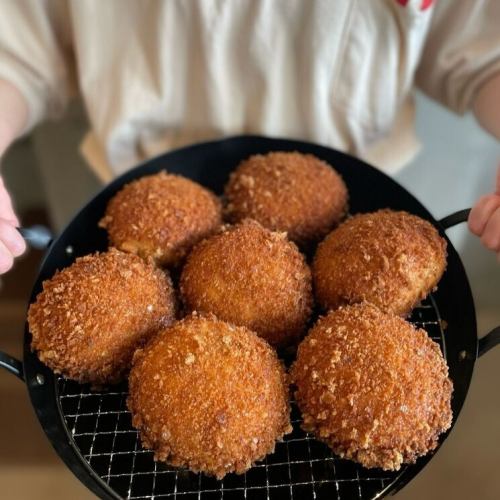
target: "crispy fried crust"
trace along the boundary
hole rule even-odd
[[[368,468],[378,467],[388,470],[398,470],[402,463],[411,463],[437,446],[438,436],[450,427],[452,419],[451,405],[452,384],[448,376],[448,369],[437,344],[430,339],[424,330],[418,330],[398,316],[383,313],[373,305],[359,304],[343,307],[320,319],[299,346],[297,359],[292,368],[292,378],[297,388],[295,396],[303,415],[303,427],[329,445],[335,453],[358,462]]]
[[[346,212],[348,195],[346,187],[341,177],[330,165],[314,156],[293,152],[273,152],[266,155],[255,155],[242,162],[232,174],[225,190],[227,200],[226,215],[231,222],[238,222],[245,218],[253,218],[269,229],[287,232],[289,238],[301,245],[320,240],[343,218]]]
[[[109,202],[105,215],[98,225],[108,231],[110,243],[121,250],[140,255],[142,257],[153,257],[158,264],[168,266],[178,264],[194,244],[217,230],[221,224],[221,204],[214,194],[191,180],[180,176],[160,172],[154,175],[143,177],[126,185]]]
[[[223,320],[247,327],[257,333],[275,346],[282,346],[295,342],[304,332],[311,312],[312,298],[311,275],[304,258],[295,245],[287,240],[284,233],[271,232],[253,220],[247,220],[197,245],[187,259],[180,281],[180,290],[187,311],[211,312]]]
[[[172,284],[167,274],[136,256],[111,249],[104,253],[98,253],[79,258],[70,266],[57,273],[49,280],[44,281],[43,290],[29,308],[28,315],[29,328],[32,335],[32,349],[38,351],[39,358],[55,372],[80,382],[99,385],[117,382],[124,378],[130,367],[134,351],[153,335],[158,329],[167,326],[174,320],[175,304]]]
[[[291,431],[289,416],[288,387],[284,368],[268,344],[246,328],[232,326],[210,315],[204,317],[194,314],[160,333],[143,349],[136,353],[130,376],[128,405],[133,417],[133,425],[139,430],[143,446],[154,450],[156,459],[178,466],[185,466],[196,472],[200,471],[221,478],[228,472],[244,473],[255,462],[274,450],[275,442]]]
[[[429,222],[408,213],[388,210],[381,210],[376,212],[356,215],[349,219],[328,235],[326,239],[319,245],[312,265],[313,279],[316,299],[324,310],[333,309],[345,304],[369,301],[383,310],[401,315],[405,315],[436,286],[446,268],[446,242]]]

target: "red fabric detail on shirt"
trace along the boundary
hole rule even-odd
[[[433,5],[434,0],[422,0],[422,2],[420,8],[423,11],[427,9]],[[410,0],[396,0],[398,4],[402,5],[403,6],[407,6],[409,1]]]

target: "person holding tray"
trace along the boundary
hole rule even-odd
[[[0,157],[16,139],[28,133],[42,120],[61,116],[68,101],[78,93],[83,100],[92,127],[81,148],[86,159],[104,182],[146,159],[168,150],[194,142],[243,133],[290,137],[312,141],[354,154],[392,175],[415,155],[420,147],[414,133],[414,87],[461,115],[471,109],[482,127],[500,140],[500,3],[495,0],[478,0],[473,4],[449,0],[323,1],[178,1],[146,3],[122,0],[73,2],[60,0],[2,0],[0,22]],[[500,253],[500,173],[495,186],[475,203],[469,218],[469,228],[490,250]],[[6,273],[26,247],[16,228],[20,224],[0,176],[0,273]]]

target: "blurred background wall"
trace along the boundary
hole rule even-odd
[[[471,117],[459,118],[421,96],[417,95],[417,128],[424,147],[421,154],[395,178],[426,205],[438,219],[458,209],[469,207],[478,196],[492,189],[500,156],[500,144],[480,130]],[[500,376],[500,347],[479,361],[464,410],[452,434],[427,468],[406,488],[397,495],[399,499],[448,499],[467,500],[474,499],[495,500],[500,497],[500,478],[496,465],[500,459],[500,392],[497,387]],[[71,216],[99,187],[99,183],[78,154],[79,143],[87,127],[81,108],[75,103],[62,122],[44,125],[9,151],[3,163],[3,172],[25,225],[40,222],[50,224],[58,232]],[[57,457],[44,437],[32,412],[24,385],[0,369],[0,427],[2,431],[0,450],[0,497],[7,499],[43,499],[92,498],[91,494],[74,478]],[[471,236],[465,226],[452,229],[449,234],[464,261],[476,301],[479,329],[481,335],[500,323],[500,266],[492,253],[485,250],[477,239]],[[0,348],[20,357],[22,332],[26,302],[41,254],[32,251],[17,263],[15,269],[3,279],[0,291]]]

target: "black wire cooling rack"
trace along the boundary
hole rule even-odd
[[[295,404],[292,400],[292,416],[293,432],[276,445],[275,452],[242,475],[228,474],[222,481],[186,470],[172,467],[154,461],[152,452],[142,449],[137,432],[131,425],[131,416],[126,407],[127,389],[125,384],[117,386],[106,392],[92,392],[88,386],[58,378],[57,389],[60,406],[68,430],[76,446],[93,471],[120,497],[128,499],[231,500],[239,499],[252,500],[358,499],[363,500],[381,498],[403,471],[391,472],[374,469],[366,469],[352,462],[336,457],[327,447],[300,429],[301,417]],[[410,319],[414,324],[427,330],[431,338],[438,342],[446,358],[446,349],[442,322],[435,300],[431,296],[414,311]]]

